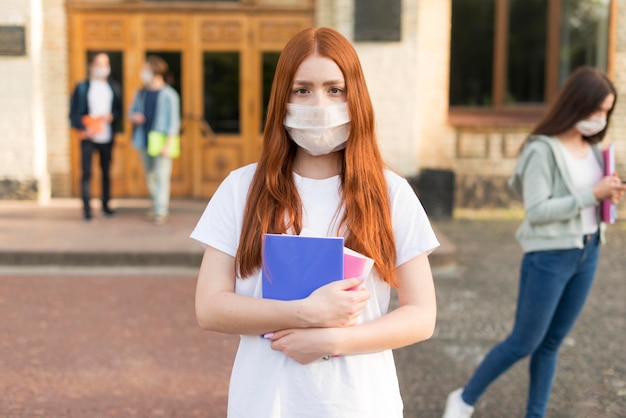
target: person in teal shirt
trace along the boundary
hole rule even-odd
[[[180,127],[180,98],[175,89],[165,83],[165,76],[169,69],[167,64],[162,58],[155,56],[148,56],[140,75],[144,86],[136,94],[130,112],[130,118],[133,125],[133,131],[132,142],[134,147],[139,150],[145,171],[147,185],[151,199],[151,207],[146,216],[147,220],[157,225],[165,225],[169,214],[170,184],[173,160],[170,151],[169,143],[179,135]],[[148,154],[147,143],[148,134],[153,131],[166,135],[166,143],[160,155],[152,156]]]

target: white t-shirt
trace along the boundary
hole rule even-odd
[[[594,154],[593,150],[589,149],[586,156],[582,158],[576,157],[559,141],[569,173],[576,191],[588,190],[601,180],[603,175],[601,167]],[[596,206],[591,206],[581,210],[582,229],[584,234],[590,234],[595,233],[598,229],[598,215]]]
[[[348,355],[301,365],[280,352],[271,349],[270,341],[257,335],[242,335],[233,367],[229,389],[228,418],[403,418],[403,409],[392,351],[388,350],[369,354]],[[231,172],[211,199],[190,237],[234,257],[239,243],[247,194],[256,166],[252,164]],[[385,170],[390,200],[393,229],[397,252],[397,265],[401,265],[416,256],[433,251],[439,244],[424,211],[413,190],[406,180],[390,171]],[[325,236],[335,236],[331,223],[336,220],[336,210],[340,203],[340,179],[338,175],[321,181],[293,175],[303,206],[303,227]],[[364,283],[371,297],[360,319],[361,323],[374,320],[386,314],[390,303],[390,286],[378,278],[373,270]],[[236,293],[251,297],[261,297],[261,272],[248,278],[236,278]]]
[[[107,81],[97,80],[92,79],[89,84],[88,97],[87,95],[90,116],[95,117],[106,116],[112,112],[113,94],[113,90]],[[109,143],[112,139],[112,129],[111,124],[105,122],[104,128],[101,132],[92,136],[92,141],[98,143]]]

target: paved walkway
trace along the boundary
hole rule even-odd
[[[92,266],[96,265],[141,266],[153,265],[198,267],[201,260],[203,248],[189,236],[206,206],[206,201],[196,200],[173,200],[171,206],[171,213],[167,225],[157,227],[142,219],[149,206],[148,200],[115,200],[112,205],[116,210],[116,216],[112,218],[98,217],[99,211],[95,210],[96,217],[89,223],[82,221],[80,201],[76,199],[54,199],[50,204],[42,206],[30,201],[0,201],[0,265],[53,265]],[[442,236],[442,248],[433,256],[432,263],[442,266],[454,263],[455,247]]]
[[[39,207],[31,202],[0,202],[0,319],[0,417],[224,417],[228,378],[238,337],[205,332],[197,328],[192,307],[201,248],[187,237],[204,208],[204,201],[175,201],[169,225],[157,228],[141,220],[147,201],[117,200],[118,216],[113,219],[98,219],[92,225],[81,222],[78,200],[55,200],[47,207]],[[407,418],[440,418],[446,394],[463,383],[485,352],[508,333],[513,317],[520,251],[512,236],[519,220],[471,220],[435,221],[435,228],[444,241],[443,255],[433,254],[439,308],[437,332],[430,341],[395,351]],[[626,327],[626,279],[626,222],[622,221],[609,229],[609,245],[604,247],[595,285],[582,316],[563,347],[548,418],[617,418],[626,416]],[[527,380],[527,363],[523,360],[491,387],[477,406],[476,418],[522,417]]]
[[[149,200],[114,200],[112,205],[116,210],[116,216],[112,218],[101,217],[98,209],[94,211],[95,218],[89,223],[82,221],[81,202],[77,199],[54,199],[49,205],[41,206],[31,201],[0,201],[0,265],[129,265],[144,266],[148,265],[199,266],[203,248],[189,237],[207,202],[188,200],[176,200],[172,202],[169,221],[165,226],[158,227],[142,219],[149,208]]]

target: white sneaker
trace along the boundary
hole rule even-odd
[[[474,407],[464,402],[461,395],[463,388],[459,388],[448,395],[447,399],[444,413],[442,418],[470,418],[474,411]]]

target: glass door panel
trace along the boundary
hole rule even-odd
[[[267,115],[267,108],[270,96],[272,85],[277,63],[281,52],[263,52],[261,55],[262,69],[261,67],[262,72],[261,76],[262,80],[262,89],[261,94],[262,100],[261,125],[260,130],[263,132]]]
[[[204,119],[215,134],[240,134],[241,130],[240,103],[240,52],[203,52],[203,83]]]

